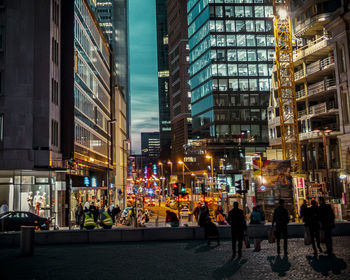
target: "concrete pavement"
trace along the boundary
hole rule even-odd
[[[231,261],[231,241],[223,241],[220,246],[214,246],[208,247],[205,242],[196,240],[172,242],[146,242],[97,244],[89,245],[82,244],[76,245],[40,246],[35,248],[35,255],[31,257],[19,257],[19,248],[5,249],[0,249],[0,279],[23,279],[49,280],[64,279],[155,279],[239,279],[286,279],[290,280],[311,279],[350,279],[350,237],[334,237],[334,248],[335,256],[331,257],[323,255],[313,258],[311,246],[304,246],[303,239],[293,239],[289,241],[289,257],[276,258],[276,244],[269,244],[266,240],[261,243],[262,250],[256,253],[249,249],[244,249],[242,258]]]

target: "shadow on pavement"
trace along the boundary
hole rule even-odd
[[[219,246],[221,246],[217,244],[214,246],[210,246],[206,243],[204,244],[200,247],[198,247],[195,251],[195,253],[202,253],[207,252],[214,249]]]
[[[227,279],[231,277],[234,274],[249,260],[245,259],[242,259],[238,258],[233,261],[230,259],[221,267],[216,269],[212,274],[213,278],[216,279]]]
[[[291,266],[291,265],[288,259],[288,256],[284,255],[283,260],[279,255],[277,256],[271,256],[267,257],[268,262],[269,261],[272,271],[278,273],[278,276],[282,277],[286,275],[286,272],[290,270]]]
[[[331,270],[333,274],[341,274],[341,270],[345,270],[347,267],[347,265],[344,259],[337,258],[335,255],[327,256],[322,255],[318,257],[316,256],[306,256],[306,258],[311,267],[317,272],[318,272],[325,276],[328,276]]]
[[[186,250],[190,250],[195,248],[203,244],[203,241],[191,241],[190,243],[189,241],[184,249]]]

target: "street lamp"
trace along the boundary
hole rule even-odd
[[[213,169],[213,157],[209,155],[206,155],[205,157],[206,159],[210,159],[211,163],[211,185],[212,185],[210,189],[212,189],[212,188],[214,184]]]
[[[110,155],[110,151],[109,147],[111,140],[110,142],[110,138],[111,128],[110,130],[111,124],[113,124],[117,122],[117,120],[115,119],[110,119],[112,120],[107,120],[107,135],[108,139],[107,144],[107,178],[106,176],[107,182],[107,195],[108,207],[110,204],[110,190],[109,175],[110,169],[109,171]]]
[[[157,164],[159,165],[161,170],[160,170],[161,172],[159,173],[161,173],[159,177],[160,177],[161,180],[160,181],[162,193],[163,198],[164,197],[164,193],[163,180],[163,164],[164,163],[160,162]],[[159,195],[159,200],[158,198],[159,205],[160,207],[160,193]]]
[[[182,182],[184,185],[185,180],[184,179],[184,173],[185,165],[183,161],[179,160],[178,163],[179,164],[183,165],[182,166]]]

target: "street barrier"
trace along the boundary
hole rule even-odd
[[[149,228],[145,227],[137,228],[118,228],[106,230],[102,229],[90,230],[69,230],[43,231],[35,232],[34,237],[34,241],[35,245],[68,244],[85,243],[122,242],[131,242],[185,240],[200,240],[204,239],[204,229],[197,226],[190,226],[186,227],[179,227],[175,228],[167,227]],[[12,233],[0,233],[0,247],[20,247],[20,232],[14,232]],[[268,231],[272,225],[249,225],[247,230],[249,238],[254,238],[267,239]],[[304,224],[288,224],[288,235],[292,238],[304,238]],[[350,236],[350,223],[346,222],[336,223],[337,224],[333,232],[333,236]],[[231,228],[228,226],[218,226],[219,234],[221,239],[231,239]]]

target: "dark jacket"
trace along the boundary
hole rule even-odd
[[[330,205],[328,204],[321,204],[319,207],[320,222],[321,226],[323,229],[327,228],[331,228],[335,226],[335,217],[332,209]]]
[[[320,220],[319,207],[315,205],[313,205],[309,208],[306,208],[306,210],[304,210],[304,218],[305,226],[309,226],[311,230],[312,229],[315,230],[319,230],[320,226]]]
[[[300,208],[300,215],[299,217],[303,219],[304,223],[305,222],[305,218],[307,214],[306,213],[308,210],[308,208],[306,204],[302,204]]]
[[[205,226],[210,220],[209,210],[207,206],[202,206],[200,209],[199,219],[198,222],[199,226]]]
[[[286,227],[289,222],[289,216],[288,212],[284,207],[280,206],[278,206],[274,211],[272,225],[276,224],[276,226],[280,228],[281,227]]]
[[[235,208],[230,211],[229,210],[227,221],[231,226],[231,231],[238,232],[242,232],[247,229],[246,223],[243,212],[242,210],[238,208]]]

